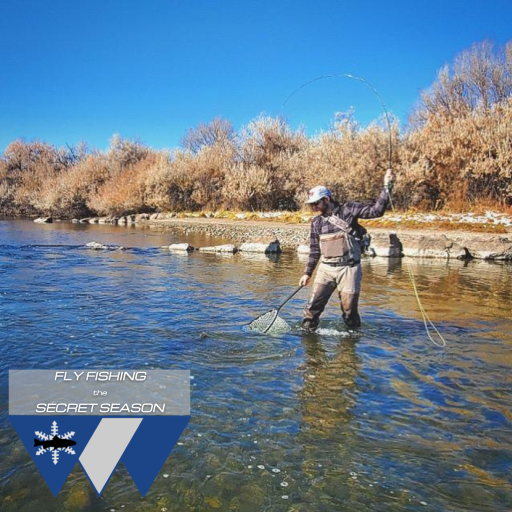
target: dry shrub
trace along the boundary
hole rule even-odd
[[[483,42],[457,56],[453,66],[444,66],[430,90],[424,93],[412,117],[411,130],[403,142],[404,166],[406,173],[400,190],[402,207],[467,209],[481,200],[503,206],[512,204],[512,135],[512,42],[495,52],[491,43]]]
[[[224,179],[227,171],[233,163],[236,153],[234,144],[226,140],[211,146],[203,146],[196,155],[188,151],[176,151],[173,156],[171,178],[172,182],[171,193],[171,200],[174,210],[194,210],[207,208],[214,210],[222,206],[223,198]]]
[[[26,214],[43,213],[50,213],[55,199],[55,184],[59,178],[76,160],[76,155],[68,149],[62,148],[58,149],[48,144],[38,141],[27,143],[17,139],[6,148],[2,160],[1,183],[6,196],[2,201],[2,210],[12,210]]]
[[[350,112],[342,115],[338,114],[331,130],[311,141],[305,155],[304,172],[306,189],[321,184],[330,188],[336,199],[343,201],[348,200],[366,200],[375,199],[382,188],[382,181],[384,173],[389,165],[389,130],[377,124],[373,124],[366,129],[360,128]],[[397,150],[399,146],[398,125],[396,121],[392,126],[393,166],[398,167],[398,155]],[[305,192],[301,191],[302,199],[305,199]]]
[[[488,109],[479,108],[463,116],[451,117],[433,116],[423,125],[422,129],[410,133],[404,143],[404,166],[407,170],[407,183],[404,183],[404,189],[415,188],[416,193],[408,195],[410,203],[404,202],[404,206],[417,206],[425,208],[440,208],[449,205],[456,205],[460,208],[482,200],[489,200],[497,204],[508,205],[512,203],[512,98]]]
[[[235,134],[229,121],[218,118],[188,131],[182,139],[183,149],[168,153],[155,151],[138,142],[114,136],[107,152],[90,154],[83,148],[57,149],[45,143],[15,141],[5,151],[0,161],[0,214],[50,214],[68,216],[99,214],[120,214],[169,209],[177,211],[224,208],[246,210],[295,210],[301,207],[308,189],[319,184],[329,186],[338,200],[374,200],[381,190],[383,174],[388,166],[389,130],[382,121],[363,129],[349,113],[337,116],[330,130],[309,140],[302,130],[293,131],[282,118],[258,117]],[[396,120],[392,126],[393,166],[398,175],[394,195],[396,208],[426,208],[467,209],[483,203],[505,207],[512,205],[512,42],[495,51],[491,44],[485,42],[476,45],[456,58],[453,65],[443,68],[429,91],[425,92],[411,119],[408,131],[401,135]]]
[[[149,153],[143,158],[133,163],[123,167],[118,171],[112,174],[89,198],[87,202],[88,207],[99,214],[106,215],[125,215],[140,211],[147,211],[149,208],[145,200],[145,185],[147,177],[157,162],[157,155],[153,153]]]
[[[90,197],[97,193],[99,187],[100,187],[110,178],[110,172],[106,156],[99,153],[95,153],[88,156],[76,164],[55,183],[55,200],[53,205],[52,214],[65,217],[83,217],[93,215],[96,211],[89,205]]]
[[[272,193],[268,168],[267,169],[253,165],[245,165],[242,163],[237,163],[229,168],[225,176],[224,199],[225,206],[231,210],[262,210],[262,205],[267,202]]]
[[[438,73],[437,79],[428,91],[422,92],[421,101],[413,113],[411,120],[414,125],[428,122],[431,116],[455,117],[464,116],[477,109],[488,109],[495,105],[505,101],[512,96],[512,42],[508,42],[505,46],[495,50],[492,43],[485,41],[480,43],[476,43],[469,49],[456,56],[453,65],[445,65]]]
[[[186,150],[196,154],[200,152],[203,148],[228,144],[232,143],[234,139],[234,131],[230,121],[217,117],[210,122],[205,124],[201,122],[198,126],[187,131],[180,141],[180,145]]]
[[[144,191],[144,201],[150,210],[167,210],[172,209],[172,203],[171,199],[173,187],[173,167],[171,163],[171,155],[167,152],[162,151],[155,154],[155,159],[153,163],[145,174],[145,178],[143,183]]]
[[[303,186],[301,167],[301,156],[307,149],[308,139],[302,130],[292,131],[288,124],[282,119],[262,116],[250,122],[240,133],[238,139],[239,162],[230,172],[230,179],[224,192],[227,201],[237,201],[239,207],[246,209],[276,210],[281,209],[288,210],[297,209],[296,194]],[[236,193],[241,193],[248,197],[248,205],[236,197]],[[235,184],[234,179],[237,175],[243,181],[248,180],[247,184],[243,183]]]

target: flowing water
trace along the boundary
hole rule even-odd
[[[184,239],[172,234],[141,228],[60,224],[36,225],[29,221],[0,221],[0,511],[104,510],[127,511],[310,511],[512,511],[512,318],[512,265],[483,262],[412,261],[424,306],[448,342],[445,349],[435,347],[426,336],[402,260],[365,259],[362,301],[363,330],[358,336],[345,332],[334,298],[325,313],[318,335],[301,335],[297,328],[308,291],[304,290],[281,312],[293,332],[271,337],[245,331],[242,326],[276,305],[296,287],[305,262],[289,252],[278,257],[204,254],[173,254],[158,247]],[[7,369],[61,369],[66,368],[189,369],[191,374],[191,420],[146,497],[142,498],[122,463],[99,498],[78,464],[55,499],[8,421]],[[83,246],[92,240],[129,247],[126,251],[93,251]],[[198,246],[227,241],[190,236],[189,242]]]

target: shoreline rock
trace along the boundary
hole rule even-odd
[[[512,236],[481,233],[450,231],[442,233],[430,230],[403,230],[398,233],[394,230],[382,228],[370,228],[368,231],[372,238],[369,254],[378,257],[403,257],[454,259],[482,259],[492,261],[512,261]],[[208,235],[238,242],[247,243],[247,239],[254,240],[262,237],[278,239],[281,250],[291,249],[302,255],[309,254],[309,225],[274,223],[223,221],[216,219],[168,219],[151,221],[148,225],[162,228],[166,231],[183,233],[184,235],[193,234]]]
[[[222,245],[201,247],[198,250],[201,252],[224,253],[229,253],[233,254],[237,252],[239,250],[238,249],[235,245],[231,244],[226,244]]]
[[[207,235],[225,240],[226,249],[219,249],[219,245],[200,248],[201,252],[213,252],[236,253],[238,245],[241,252],[272,253],[291,249],[302,255],[309,254],[309,224],[288,224],[281,222],[237,221],[213,218],[178,218],[175,214],[155,213],[132,215],[121,217],[90,217],[72,221],[82,223],[117,224],[135,226],[147,226],[159,228],[163,231],[176,232],[185,235],[194,234]],[[447,231],[443,232],[426,229],[405,229],[398,232],[392,228],[372,228],[368,229],[372,238],[369,254],[378,257],[403,257],[453,259],[478,259],[492,261],[512,261],[512,234],[496,235],[498,234],[464,231]],[[51,218],[40,218],[33,221],[39,223],[52,222]]]

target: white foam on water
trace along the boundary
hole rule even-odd
[[[324,336],[333,336],[352,337],[358,333],[351,331],[342,331],[332,328],[320,328],[315,331],[315,333]]]

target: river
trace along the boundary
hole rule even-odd
[[[0,220],[0,511],[165,511],[418,511],[508,511],[512,509],[512,264],[414,259],[411,264],[425,309],[448,342],[445,348],[436,347],[428,338],[416,304],[404,261],[381,258],[363,260],[362,330],[358,336],[345,332],[334,297],[324,315],[319,335],[302,335],[298,329],[307,291],[303,289],[281,312],[294,329],[281,336],[264,336],[242,330],[243,326],[284,299],[296,286],[306,262],[291,251],[274,258],[261,255],[178,254],[159,247],[187,240],[195,246],[226,242],[206,237],[186,237],[147,228],[59,223],[39,226],[28,220]],[[142,498],[122,463],[99,498],[78,464],[55,499],[8,420],[8,369],[63,369],[67,368],[182,369],[191,370],[191,420],[146,497]],[[90,241],[127,246],[126,251],[93,251],[83,246]]]

